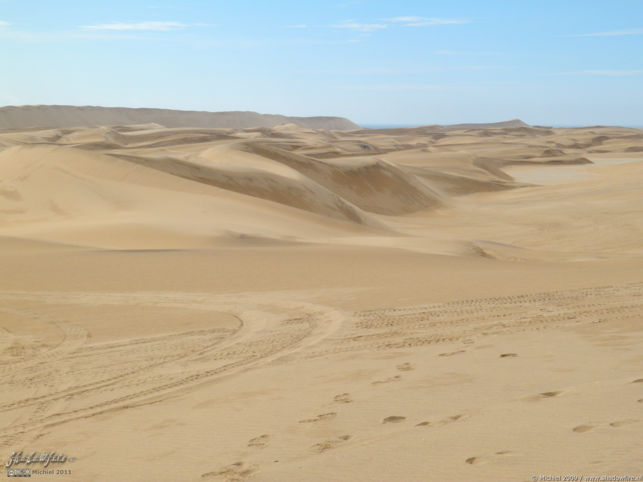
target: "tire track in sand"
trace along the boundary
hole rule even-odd
[[[320,342],[340,327],[345,316],[341,311],[304,302],[278,300],[269,296],[246,296],[254,301],[239,302],[238,296],[217,297],[213,300],[201,294],[187,293],[185,297],[175,293],[166,298],[161,293],[131,297],[121,294],[112,295],[111,301],[118,303],[130,302],[186,306],[207,305],[207,309],[229,313],[239,320],[239,329],[224,334],[219,330],[180,333],[173,336],[154,336],[101,345],[77,344],[67,350],[50,350],[46,364],[41,357],[13,363],[10,373],[27,371],[30,384],[36,387],[52,374],[51,365],[55,366],[70,380],[93,377],[92,381],[56,389],[55,377],[50,383],[51,390],[45,393],[40,390],[30,396],[20,396],[0,405],[0,412],[28,411],[28,415],[19,416],[10,426],[0,428],[0,436],[13,444],[22,437],[39,429],[128,407],[157,402],[191,386],[264,364],[291,353],[297,352]],[[25,377],[12,377],[5,371],[0,373],[0,384],[9,388],[18,383],[25,384]],[[68,303],[83,305],[97,298],[80,294],[76,297],[67,293],[64,297]],[[106,365],[113,365],[107,376],[99,370],[92,371],[91,367],[99,368]],[[171,340],[175,350],[167,356],[167,345]],[[33,294],[20,294],[16,297],[26,296],[35,302]],[[3,293],[0,299],[12,298],[11,294]],[[202,343],[209,333],[211,343]],[[53,293],[45,293],[45,304]],[[76,363],[79,359],[84,360],[81,367]]]

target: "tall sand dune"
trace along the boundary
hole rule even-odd
[[[440,200],[437,194],[419,182],[415,177],[392,164],[377,159],[359,160],[346,160],[340,163],[322,162],[263,144],[255,143],[244,145],[247,150],[289,166],[339,194],[356,205],[367,211],[383,214],[401,214],[439,206]]]

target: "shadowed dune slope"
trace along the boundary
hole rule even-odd
[[[14,146],[0,151],[0,227],[4,234],[99,246],[120,247],[145,246],[208,246],[218,237],[238,233],[249,236],[282,239],[303,239],[360,232],[360,225],[381,225],[359,209],[315,183],[296,174],[290,177],[264,170],[231,171],[193,164],[170,158],[157,158],[152,161],[133,156],[127,160],[67,147],[38,145],[34,146]],[[155,164],[152,170],[145,162]]]
[[[299,155],[263,144],[256,143],[243,146],[247,150],[289,166],[314,180],[365,210],[381,214],[401,214],[439,206],[441,204],[438,194],[424,185],[413,175],[404,171],[393,164],[378,159],[350,160],[339,163],[322,162],[305,156]]]
[[[223,149],[221,153],[227,160],[234,159],[240,162],[233,164],[220,164],[194,159],[185,160],[169,157],[148,157],[123,154],[113,154],[114,156],[193,181],[214,186],[254,197],[267,200],[330,217],[357,223],[377,225],[375,221],[369,221],[368,216],[359,209],[335,193],[296,172],[289,169],[276,169],[263,159],[259,159],[255,164],[243,163],[243,156],[230,149]]]

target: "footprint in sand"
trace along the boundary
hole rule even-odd
[[[328,440],[318,443],[312,446],[313,450],[319,453],[323,452],[327,450],[335,448],[339,445],[351,439],[351,435],[342,435],[336,439]]]
[[[410,371],[414,369],[413,365],[411,363],[407,362],[402,364],[396,366],[396,368],[400,371]]]
[[[643,383],[643,378],[638,378],[640,379],[637,379],[631,382],[634,383]]]
[[[423,421],[415,425],[416,427],[420,427],[432,425],[430,421]]]
[[[252,439],[248,442],[248,447],[250,447],[263,448],[267,446],[270,438],[268,434],[264,434],[260,436]]]
[[[390,423],[398,423],[403,422],[407,418],[403,416],[389,416],[385,418],[382,421],[383,424]]]
[[[577,433],[582,433],[587,432],[591,430],[596,427],[590,425],[585,424],[574,427],[572,430]]]
[[[636,423],[639,420],[630,419],[626,419],[628,420],[615,421],[610,423],[609,425],[616,428]]]
[[[561,394],[563,392],[561,391],[549,391],[547,392],[543,392],[539,394],[542,398],[550,398],[555,397]]]
[[[617,428],[629,425],[638,422],[638,420],[632,419],[627,419],[625,420],[615,421],[608,424],[613,428]],[[582,433],[587,432],[597,427],[587,424],[583,424],[573,428],[573,432]]]
[[[465,461],[467,464],[474,465],[478,465],[484,463],[490,462],[493,457],[509,455],[513,452],[506,450],[498,451],[493,455],[488,457],[475,456],[467,458]]]
[[[337,414],[336,412],[329,412],[331,413],[320,414],[313,418],[300,420],[298,423],[313,423],[325,420],[329,420],[334,418],[338,415]]]
[[[502,353],[504,354],[500,354],[500,358],[518,357],[518,354],[514,353]]]
[[[525,399],[525,400],[532,401],[539,401],[545,399],[557,397],[563,393],[562,391],[546,391],[548,392],[543,392],[539,394],[530,396]]]
[[[464,353],[467,352],[464,350],[456,350],[458,351],[440,353],[438,356],[443,357],[448,357]]]
[[[350,403],[352,402],[352,398],[351,398],[349,393],[341,393],[343,394],[339,394],[334,397],[334,402],[339,403]]]
[[[202,478],[219,477],[224,477],[228,480],[239,480],[250,476],[259,468],[255,465],[249,465],[242,461],[222,467],[220,470],[205,473],[201,475]]]
[[[458,415],[454,415],[443,418],[439,423],[442,425],[451,423],[455,422],[464,418],[466,416],[463,414],[456,414]]]
[[[383,384],[398,381],[402,379],[403,378],[399,375],[395,375],[395,376],[387,378],[387,379],[373,381],[372,384],[373,385]]]

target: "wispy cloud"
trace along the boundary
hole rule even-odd
[[[10,23],[5,21],[0,20],[0,28],[5,27],[11,26],[10,25]]]
[[[614,31],[597,32],[591,33],[573,34],[563,35],[566,37],[603,37],[624,36],[639,35],[643,35],[643,28],[633,28],[635,29],[618,30]]]
[[[388,25],[382,24],[374,24],[356,23],[351,21],[347,21],[333,26],[333,28],[340,29],[346,29],[354,31],[368,33],[380,30],[386,29]]]
[[[81,26],[81,30],[100,31],[167,31],[185,28],[189,25],[178,22],[170,21],[143,21],[145,22],[133,23],[116,23],[95,25]]]
[[[643,75],[643,69],[625,69],[623,70],[583,70],[579,71],[563,72],[555,75],[584,75],[607,76],[624,76]]]
[[[453,25],[470,23],[469,19],[453,19],[429,17],[411,16],[398,16],[400,17],[381,18],[378,23],[362,23],[351,20],[347,20],[338,24],[330,26],[336,29],[345,29],[365,33],[371,33],[380,30],[384,30],[393,25],[400,25],[404,27],[422,27],[444,25]]]
[[[384,19],[385,21],[398,24],[401,24],[405,27],[422,27],[444,25],[466,24],[472,22],[468,19],[454,19],[430,17],[410,16],[401,16],[399,17],[395,17]]]

